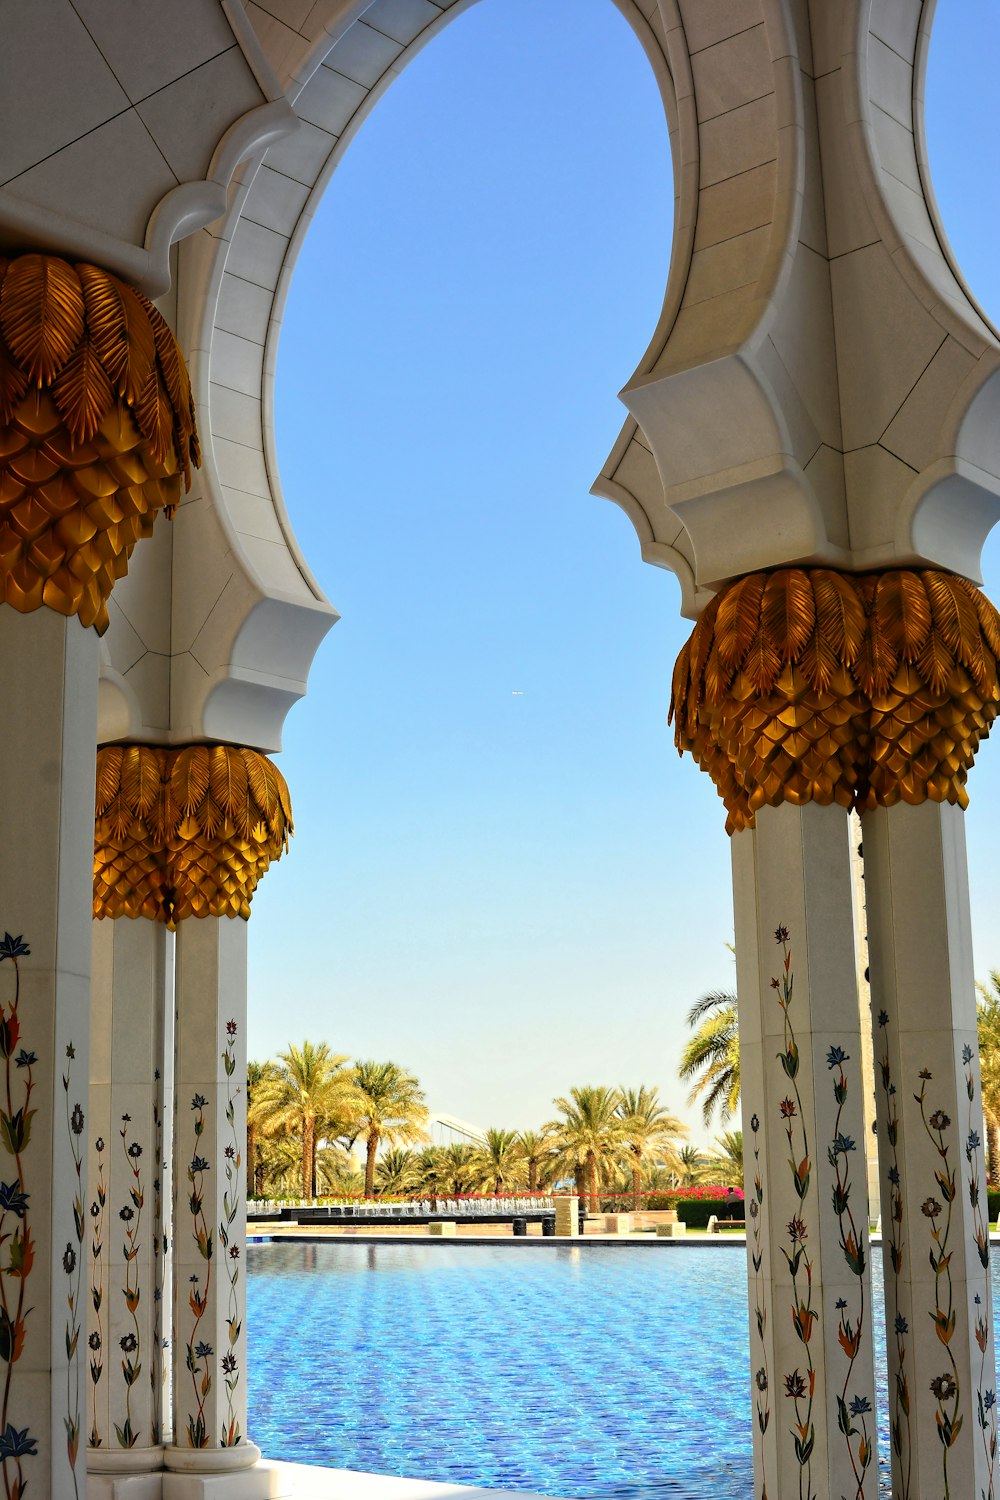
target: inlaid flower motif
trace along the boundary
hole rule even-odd
[[[894,1328],[896,1333],[901,1335],[908,1333],[908,1324],[906,1318],[897,1312],[895,1319],[895,1323]]]
[[[751,1130],[754,1132],[758,1132],[760,1123],[756,1112],[751,1119]]]
[[[226,1029],[227,1035],[231,1038],[235,1038],[238,1030],[236,1019],[230,1019],[226,1024]]]
[[[67,1275],[71,1275],[75,1269],[76,1265],[76,1253],[72,1244],[67,1243],[62,1259],[63,1269]]]
[[[15,1060],[16,1067],[21,1068],[29,1067],[37,1063],[38,1058],[36,1053],[22,1048],[19,1052]]]
[[[796,1370],[790,1374],[785,1376],[784,1382],[787,1396],[793,1399],[800,1399],[806,1395],[806,1382],[797,1368]]]
[[[937,1200],[932,1197],[928,1197],[921,1205],[921,1212],[927,1217],[932,1219],[938,1216],[942,1211],[942,1206]]]
[[[850,1060],[849,1055],[839,1046],[831,1046],[827,1055],[827,1063],[828,1069],[832,1069]]]
[[[85,1122],[83,1110],[79,1103],[75,1103],[71,1115],[71,1127],[73,1134],[78,1136],[82,1134]]]
[[[94,1330],[89,1336],[88,1343],[91,1350],[98,1351],[102,1346],[102,1342],[100,1334]]]
[[[768,1381],[765,1369],[762,1367],[756,1371],[755,1378],[755,1382],[758,1390],[764,1393],[768,1388]]]
[[[195,1155],[192,1160],[190,1169],[192,1173],[204,1172],[209,1170],[209,1162],[205,1159],[199,1156]]]
[[[971,1062],[973,1057],[973,1050],[970,1045],[967,1044],[963,1046],[962,1053],[962,1058],[963,1064],[967,1064]]]
[[[984,1406],[987,1410],[991,1409],[996,1405],[997,1397],[994,1390],[990,1389],[985,1392],[983,1399]]]
[[[918,1075],[919,1079],[926,1081],[930,1081],[933,1076],[930,1070],[926,1069],[921,1069]]]
[[[131,1353],[135,1351],[137,1347],[137,1340],[134,1333],[129,1332],[120,1339],[120,1347],[124,1353]]]
[[[851,1416],[860,1416],[866,1414],[871,1413],[872,1407],[867,1397],[861,1396],[855,1396],[850,1403],[849,1408]]]
[[[789,942],[789,931],[787,927],[783,925],[779,925],[775,931],[775,940],[777,944],[781,945]]]
[[[30,956],[30,947],[24,943],[22,935],[13,937],[9,932],[5,932],[3,938],[0,942],[0,963],[8,958],[13,959],[23,956]]]
[[[207,1103],[207,1099],[200,1094],[195,1094],[190,1105],[192,1110],[198,1110],[204,1108]]]
[[[786,1097],[780,1104],[780,1111],[783,1118],[788,1119],[796,1117],[797,1113],[797,1109],[794,1100]]]
[[[855,1141],[848,1135],[841,1133],[836,1136],[833,1142],[832,1149],[834,1154],[851,1152],[855,1151],[856,1147]]]
[[[137,1160],[141,1157],[143,1148],[138,1142],[132,1142],[127,1149],[128,1156],[134,1160]]]
[[[944,1111],[939,1109],[933,1112],[929,1118],[929,1124],[932,1129],[940,1132],[948,1128],[951,1122],[950,1118]]]
[[[930,1390],[939,1401],[946,1401],[953,1397],[957,1388],[951,1373],[946,1372],[934,1378],[930,1383]]]
[[[786,1226],[789,1237],[793,1244],[803,1242],[807,1236],[807,1229],[805,1224],[800,1218],[793,1218]]]
[[[130,1206],[126,1205],[119,1210],[119,1218],[125,1222],[131,1221],[134,1217],[134,1211]]]
[[[195,1358],[202,1358],[211,1357],[214,1353],[213,1347],[209,1344],[205,1342],[200,1342],[196,1344],[195,1353]]]
[[[221,1367],[224,1373],[231,1374],[235,1372],[237,1368],[237,1361],[235,1355],[228,1351],[221,1359]]]

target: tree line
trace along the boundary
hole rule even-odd
[[[584,1086],[554,1100],[555,1118],[534,1129],[487,1128],[481,1141],[438,1146],[430,1144],[425,1096],[416,1076],[394,1061],[356,1060],[333,1052],[325,1042],[291,1045],[274,1060],[247,1064],[247,1165],[249,1194],[258,1198],[335,1195],[452,1197],[477,1192],[497,1194],[546,1191],[567,1183],[595,1205],[603,1195],[628,1196],[638,1208],[645,1194],[707,1183],[742,1188],[742,1139],[740,1131],[725,1132],[712,1152],[702,1153],[684,1140],[688,1129],[660,1100],[657,1088]]]

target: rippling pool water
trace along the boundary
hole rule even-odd
[[[339,1242],[251,1245],[248,1250],[249,1434],[271,1458],[567,1497],[619,1496],[642,1500],[751,1500],[752,1485],[745,1252],[743,1247],[362,1244]],[[884,1338],[881,1343],[884,1429]]]

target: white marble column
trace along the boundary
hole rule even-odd
[[[208,917],[181,921],[176,936],[176,1007],[173,1271],[175,1288],[173,1377],[174,1441],[166,1450],[166,1466],[174,1472],[164,1487],[173,1500],[201,1494],[210,1476],[213,1496],[226,1472],[245,1471],[260,1460],[260,1452],[246,1437],[245,1125],[246,1087],[246,923],[240,919]],[[275,1471],[260,1465],[251,1473],[233,1473],[234,1492],[243,1500],[274,1493]]]
[[[93,1493],[95,1475],[105,1476],[108,1495],[112,1478],[158,1471],[163,1461],[165,1208],[164,1188],[166,1036],[165,1018],[173,1003],[173,939],[161,922],[123,918],[93,922],[93,970],[91,1012],[90,1153],[87,1242],[88,1328],[88,1469]]]
[[[894,1500],[974,1500],[994,1495],[996,1432],[996,1386],[987,1207],[964,816],[959,808],[928,801],[916,806],[901,804],[864,815],[863,824],[880,1153]]]
[[[732,837],[740,1034],[750,1314],[755,1495],[800,1500],[875,1500],[878,1491],[867,1199],[863,1131],[862,1070],[853,931],[847,812],[837,807],[783,805],[758,811],[755,828]]]
[[[27,1485],[32,1500],[77,1497],[85,1490],[86,1396],[86,1302],[85,1256],[86,1134],[98,641],[93,631],[46,609],[25,616],[0,606],[0,658],[3,662],[4,711],[0,719],[0,1008],[0,1497],[15,1500]]]

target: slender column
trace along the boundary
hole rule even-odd
[[[246,925],[241,919],[209,917],[182,921],[176,938],[175,1162],[173,1260],[175,1285],[173,1381],[174,1442],[166,1451],[166,1466],[192,1479],[245,1469],[259,1461],[261,1451],[246,1439],[245,1226],[245,1109]],[[240,1496],[248,1495],[251,1475],[239,1476]]]
[[[76,1497],[84,1492],[86,1297],[84,1273],[85,1121],[87,1095],[94,764],[99,645],[95,632],[46,609],[31,615],[0,607],[0,655],[4,664],[5,711],[0,718],[0,763],[4,769],[0,806],[0,1090],[0,1493],[13,1500],[29,1485],[32,1497]]]
[[[732,840],[748,1230],[755,1495],[876,1500],[877,1490],[871,1297],[863,1129],[862,1070],[853,933],[847,814],[839,807],[784,805],[759,811],[755,828],[737,833]]]
[[[159,1470],[163,1459],[162,1435],[165,1243],[163,1184],[164,1154],[164,1019],[168,1001],[172,1005],[172,938],[161,923],[124,919],[94,921],[91,1015],[90,1152],[87,1247],[89,1378],[87,1467],[90,1475],[118,1476]]]
[[[876,1045],[893,1483],[895,1500],[954,1499],[993,1497],[996,1453],[996,1386],[986,1188],[964,814],[957,806],[928,802],[874,810],[863,817],[870,962]]]

